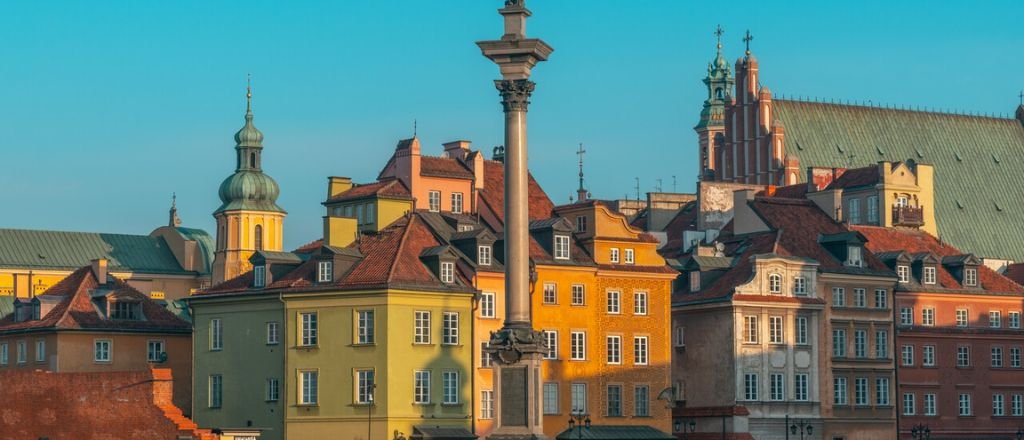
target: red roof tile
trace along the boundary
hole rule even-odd
[[[1006,271],[1002,274],[1006,277],[1012,280],[1018,284],[1024,285],[1024,263],[1015,263],[1007,266]]]
[[[847,188],[853,188],[876,184],[880,179],[878,166],[870,166],[846,170],[841,176],[833,181],[826,189]]]
[[[356,185],[348,190],[328,199],[325,203],[331,203],[368,197],[373,195],[385,197],[404,198],[411,198],[411,193],[400,180],[394,179],[390,179],[367,184]]]
[[[481,199],[499,220],[501,224],[492,226],[498,231],[503,224],[504,214],[504,164],[496,161],[485,161],[484,176],[484,188],[481,192]],[[554,205],[543,190],[530,174],[528,181],[529,220],[532,221],[551,218]]]
[[[421,156],[421,175],[467,179],[474,179],[474,173],[460,161],[454,158],[444,157]]]

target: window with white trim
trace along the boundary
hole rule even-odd
[[[324,283],[333,281],[333,261],[319,261],[318,264],[318,279],[317,277],[318,282]]]
[[[8,365],[9,361],[9,347],[8,343],[2,343],[0,346],[0,365]]]
[[[685,347],[685,342],[684,335],[685,327],[680,325],[674,327],[674,347]]]
[[[490,266],[492,261],[492,247],[489,245],[478,245],[478,264],[482,266]]]
[[[992,416],[1005,416],[1005,409],[1004,394],[992,394]]]
[[[929,416],[933,416],[937,415],[936,406],[936,395],[934,394],[928,393],[923,395],[923,415]]]
[[[265,269],[267,268],[263,265],[259,265],[254,267],[254,287],[261,288],[265,286]]]
[[[585,305],[585,286],[582,284],[573,284],[571,287],[571,305],[578,306]]]
[[[866,358],[867,344],[867,332],[864,330],[855,330],[854,334],[854,338],[855,358]]]
[[[879,223],[878,198],[877,194],[866,197],[867,223],[870,225],[878,225]]]
[[[481,408],[480,419],[494,419],[494,410],[495,406],[494,395],[494,390],[481,390]]]
[[[223,326],[221,318],[214,318],[210,320],[210,350],[213,351],[222,350],[223,346]]]
[[[925,266],[923,269],[923,284],[936,284],[936,268],[933,266]]]
[[[846,341],[846,329],[833,329],[832,334],[833,351],[832,356],[839,358],[846,357],[847,344]]]
[[[1021,347],[1010,347],[1010,361],[1009,366],[1012,368],[1021,368]]]
[[[300,313],[301,331],[301,335],[300,346],[316,346],[318,343],[318,331],[317,314],[315,313]]]
[[[785,399],[785,386],[784,375],[781,373],[770,373],[770,388],[769,399],[773,401],[781,401]]]
[[[576,232],[582,233],[587,231],[587,217],[582,215],[577,217],[576,218]]]
[[[414,311],[414,344],[431,344],[431,311]]]
[[[279,342],[279,323],[276,321],[271,321],[266,323],[266,345],[277,345]]]
[[[612,290],[607,292],[607,307],[606,309],[608,314],[621,314],[621,292]]]
[[[744,400],[753,401],[758,400],[758,373],[744,373]]]
[[[645,385],[638,385],[634,387],[634,417],[646,417],[650,416],[649,410],[650,402],[650,395],[649,386]]]
[[[908,265],[903,265],[901,264],[896,267],[897,270],[898,280],[899,283],[910,283],[910,270]]]
[[[543,414],[550,415],[559,414],[558,393],[559,395],[558,383],[548,382],[543,384],[543,400],[542,404],[543,410]]]
[[[459,312],[444,312],[443,316],[442,339],[442,345],[458,345],[460,341],[459,336]]]
[[[454,405],[459,403],[458,391],[459,383],[459,375],[457,371],[447,370],[442,373],[442,404],[449,405]]]
[[[558,359],[558,332],[551,330],[544,330],[543,334],[546,350],[543,357],[545,359]]]
[[[622,417],[622,389],[621,385],[607,385],[607,416],[612,417]]]
[[[1021,328],[1021,315],[1019,311],[1012,311],[1008,313],[1008,327],[1012,329],[1017,329]]]
[[[754,315],[744,316],[744,338],[743,342],[749,344],[755,344],[759,343],[759,333],[758,316]]]
[[[626,248],[624,251],[624,263],[627,264],[634,264],[635,262],[635,253],[634,249],[630,248]]]
[[[483,318],[496,318],[496,294],[493,292],[482,292],[480,302],[480,316]]]
[[[970,346],[957,346],[957,367],[970,367]]]
[[[868,395],[868,379],[865,377],[856,377],[855,380],[855,395],[854,404],[860,406],[865,406],[869,404]]]
[[[450,284],[454,282],[454,262],[440,262],[440,279],[443,283]]]
[[[279,400],[280,392],[280,388],[279,379],[275,378],[267,378],[266,381],[266,387],[265,400],[272,402]]]
[[[886,289],[875,289],[875,302],[874,307],[880,309],[884,309],[888,308],[888,298]]]
[[[318,371],[314,370],[306,370],[304,371],[300,371],[299,378],[299,388],[298,386],[299,398],[298,400],[300,405],[318,405]]]
[[[110,354],[110,340],[97,340],[94,345],[95,349],[94,361],[98,362],[109,362]],[[27,363],[27,342],[23,340],[17,342],[17,363],[22,364]]]
[[[995,346],[990,348],[990,363],[991,367],[997,368],[1001,368],[1003,365],[1003,354],[1002,347]]]
[[[431,212],[439,212],[441,208],[441,195],[440,191],[428,191],[428,210]]]
[[[374,310],[360,310],[356,312],[357,314],[357,335],[356,344],[375,344],[375,315]]]
[[[648,315],[648,296],[647,292],[634,292],[634,315]]]
[[[989,314],[990,328],[1001,328],[1001,311],[990,311]]]
[[[44,362],[46,359],[46,354],[45,339],[37,339],[35,346],[35,362]]]
[[[586,336],[585,332],[573,331],[571,333],[570,346],[571,350],[570,357],[571,360],[586,360]]]
[[[648,337],[644,336],[634,337],[634,365],[648,365],[648,355],[649,351],[648,342]]]
[[[555,235],[554,240],[554,253],[553,257],[557,260],[566,260],[570,259],[569,236],[565,235]]]
[[[794,295],[799,296],[805,296],[808,294],[807,289],[807,283],[806,277],[798,276],[793,278],[793,291]]]
[[[557,304],[557,288],[556,284],[552,283],[543,283],[543,304]]]
[[[858,198],[852,198],[848,200],[848,222],[853,225],[860,224],[861,220],[860,199]]]
[[[808,318],[805,316],[797,316],[796,319],[796,345],[805,345],[809,344],[809,329]]]
[[[165,351],[165,340],[148,340],[147,343],[147,362],[160,362],[163,354]]]
[[[973,268],[964,268],[964,285],[970,287],[974,287],[978,285],[978,275],[977,270],[979,269]]]
[[[451,196],[451,212],[454,214],[461,214],[463,211],[463,194],[459,192],[453,192]]]
[[[876,330],[875,348],[876,350],[875,357],[878,359],[888,359],[888,334],[887,330]]]
[[[355,383],[356,394],[354,403],[359,404],[373,404],[373,394],[375,386],[375,373],[373,369],[358,369],[356,372],[356,385]]]
[[[833,399],[835,405],[847,405],[848,399],[847,395],[848,391],[847,381],[847,377],[834,377],[833,384]]]
[[[914,366],[914,346],[910,345],[902,345],[901,350],[901,366]]]
[[[608,364],[615,365],[621,364],[621,336],[615,335],[615,336],[606,336],[606,361]]]
[[[926,345],[922,347],[922,366],[931,367],[935,366],[935,346],[931,345]]]
[[[794,376],[794,400],[799,401],[805,401],[809,400],[809,375],[806,373],[796,373]]]
[[[781,344],[785,343],[783,330],[784,326],[784,320],[782,316],[769,316],[769,343],[776,344]]]
[[[934,326],[935,309],[932,307],[922,308],[922,326]]]
[[[914,393],[903,393],[902,414],[909,416],[915,415],[915,405],[916,401]]]
[[[866,289],[862,288],[854,288],[854,302],[853,306],[862,308],[867,307],[866,296]]]
[[[219,408],[222,406],[223,392],[223,382],[222,375],[216,374],[209,376],[209,397],[208,408]]]
[[[875,403],[879,406],[886,406],[890,405],[890,381],[888,377],[876,377],[876,388],[875,386],[876,396]]]
[[[571,413],[582,414],[587,413],[587,385],[584,383],[571,383]]]
[[[845,288],[841,287],[833,287],[832,292],[833,307],[845,307],[846,305]]]
[[[430,404],[431,370],[416,370],[414,373],[414,404]]]
[[[913,313],[913,308],[909,307],[902,307],[900,310],[900,325],[911,326],[913,325],[914,318]]]
[[[1011,398],[1011,416],[1017,417],[1024,416],[1024,395],[1018,394],[1013,394]]]
[[[774,294],[781,294],[782,290],[782,276],[778,274],[770,274],[768,278],[769,284],[769,293]]]
[[[955,319],[957,327],[968,327],[968,311],[965,309],[955,309]]]
[[[480,367],[483,368],[489,368],[493,366],[494,354],[488,351],[489,346],[489,342],[482,342],[480,345],[481,348],[480,355],[481,362]]]
[[[958,400],[959,404],[958,408],[960,416],[968,416],[972,415],[971,400],[971,394],[961,393]]]
[[[610,248],[609,251],[609,259],[611,263],[619,263],[620,261],[620,252],[619,248]]]

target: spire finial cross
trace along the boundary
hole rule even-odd
[[[176,192],[172,192],[172,207],[170,208],[174,209],[176,206]]]
[[[1024,106],[1024,90],[1021,90],[1021,91],[1018,96],[1019,96],[1020,101],[1020,105]]]
[[[584,191],[584,177],[583,166],[584,156],[586,152],[582,143],[580,143],[578,149],[575,154],[578,156],[579,175],[579,190]]]
[[[746,46],[746,53],[749,57],[750,53],[750,41],[752,41],[754,37],[751,34],[749,30],[747,30],[743,39],[744,42]]]
[[[251,73],[247,75],[247,89],[246,93],[247,105],[247,113],[251,113],[251,100],[252,96],[251,87]]]
[[[418,123],[417,119],[414,118],[414,138],[417,137],[418,129]]]
[[[724,31],[720,24],[718,26],[717,24],[714,34],[716,35],[717,43],[717,49],[721,49],[722,45],[721,44],[721,37],[724,33]]]

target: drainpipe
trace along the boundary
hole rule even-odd
[[[287,327],[288,329],[286,303],[283,299],[283,292],[279,292],[278,297],[279,301],[282,305],[282,321],[279,327],[281,330],[282,362],[282,376],[279,382],[279,394],[278,402],[285,401],[282,406],[280,415],[282,422],[282,439],[287,439],[287,431],[285,428],[285,424],[288,394],[287,385],[287,379],[288,375],[287,368],[287,354],[289,351],[289,340],[287,334]]]

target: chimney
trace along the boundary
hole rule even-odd
[[[97,280],[99,285],[103,285],[107,284],[108,280],[108,260],[104,258],[97,259],[91,260],[91,265],[92,271]]]
[[[355,241],[359,230],[356,218],[325,216],[324,221],[323,241],[325,245],[340,248],[347,247]]]
[[[464,161],[468,153],[469,155],[471,142],[467,140],[457,140],[443,144],[444,150],[447,156],[453,158]]]
[[[332,198],[353,188],[352,179],[348,177],[330,176],[332,177],[328,177],[329,182],[328,189],[328,199]]]

